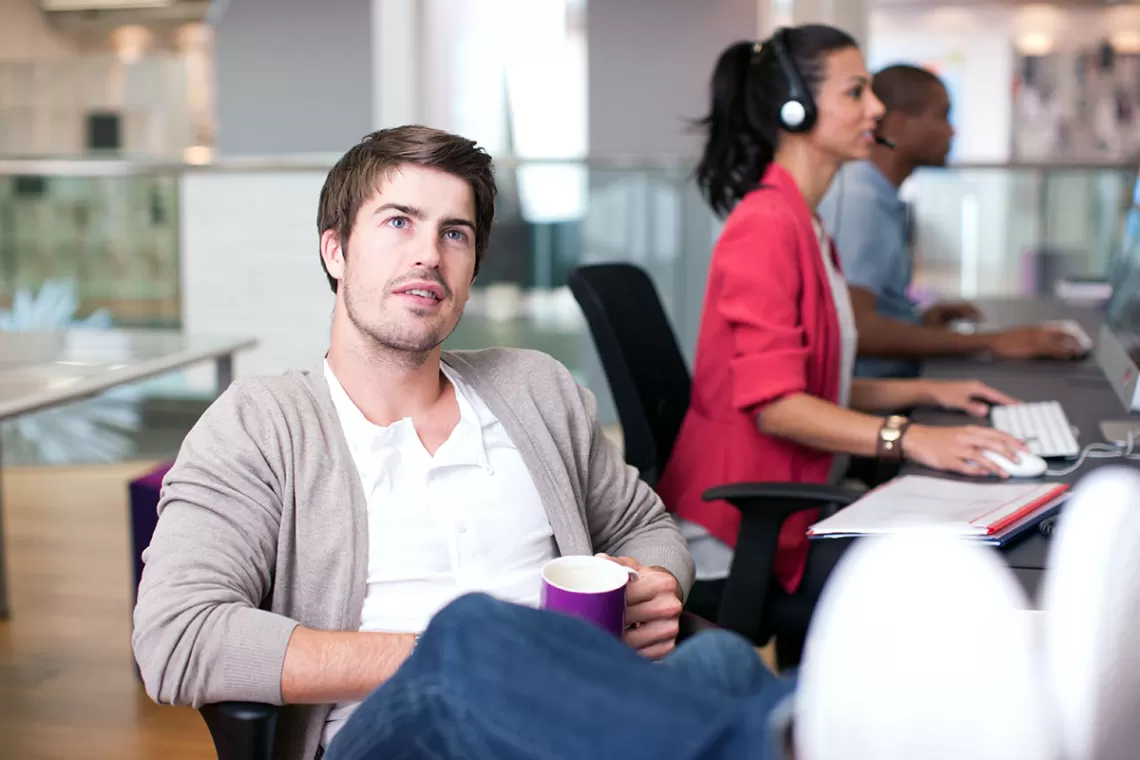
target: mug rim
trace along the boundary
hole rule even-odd
[[[614,592],[628,585],[631,576],[627,568],[611,560],[590,555],[568,555],[548,561],[543,567],[541,574],[543,582],[554,588],[564,592],[578,594],[602,594]],[[612,566],[615,573],[615,584],[595,590],[585,590],[569,588],[550,579],[548,575],[548,569],[563,565],[580,565],[600,568],[599,563],[605,563]]]

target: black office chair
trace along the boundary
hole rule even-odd
[[[279,708],[275,705],[247,702],[224,702],[213,704],[203,705],[199,711],[211,734],[218,760],[273,760],[275,737]]]
[[[626,462],[637,468],[645,481],[655,487],[670,456],[690,401],[691,377],[653,283],[644,271],[631,264],[614,263],[579,267],[570,273],[569,285],[586,318],[611,390],[624,435]],[[857,500],[859,493],[831,486],[794,483],[741,483],[721,485],[702,494],[705,500],[726,500],[741,511],[742,520],[730,573],[724,585],[714,619],[716,624],[745,636],[761,647],[776,633],[778,662],[782,665],[796,663],[815,600],[804,595],[789,595],[776,585],[772,572],[780,527],[787,517],[806,508],[822,508],[827,515]]]

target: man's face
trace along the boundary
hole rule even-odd
[[[916,166],[945,166],[955,131],[948,120],[951,106],[947,91],[940,85],[931,84],[929,88],[930,92],[923,108],[917,115],[907,117],[907,138],[905,143]]]
[[[332,230],[322,236],[322,254],[331,275],[339,280],[337,296],[354,328],[375,345],[420,359],[439,346],[458,324],[470,292],[475,264],[475,207],[473,190],[465,180],[444,172],[415,165],[403,165],[380,179],[376,193],[361,206],[346,245],[342,246]]]

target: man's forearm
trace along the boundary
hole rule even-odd
[[[394,674],[411,653],[414,643],[414,634],[321,631],[298,626],[294,631],[287,648],[281,678],[282,699],[287,704],[321,704],[361,700]]]
[[[919,358],[937,356],[955,356],[979,353],[990,349],[991,337],[985,334],[963,334],[947,328],[916,325],[891,319],[878,314],[859,319],[859,355],[889,358]]]

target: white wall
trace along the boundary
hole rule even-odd
[[[193,334],[250,335],[261,339],[260,347],[235,357],[235,376],[278,374],[288,369],[316,366],[327,349],[334,300],[320,263],[315,220],[319,194],[326,173],[321,171],[226,173],[190,172],[184,175],[181,185],[181,242],[182,322],[184,330]],[[192,377],[194,387],[212,388],[213,377],[207,372]]]
[[[423,97],[420,92],[420,17],[418,0],[372,0],[373,110],[373,128],[379,129],[419,122],[419,105]]]
[[[690,120],[701,117],[708,108],[709,81],[718,55],[728,44],[741,39],[755,39],[760,30],[762,4],[755,0],[601,0],[589,3],[587,10],[589,145],[592,154],[680,155],[691,156],[698,152],[701,137],[689,127]]]
[[[232,156],[343,152],[371,130],[374,118],[373,53],[373,8],[371,0],[231,0],[217,25],[214,48],[217,83],[217,153]]]

